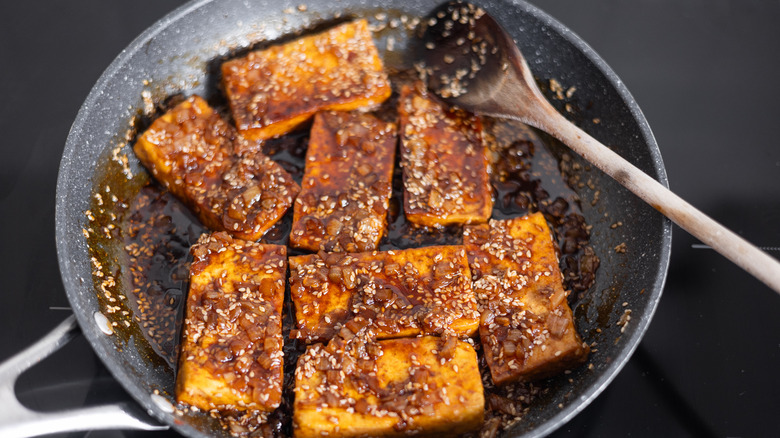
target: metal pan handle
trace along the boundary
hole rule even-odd
[[[61,432],[82,431],[96,429],[166,430],[169,426],[162,426],[132,405],[122,403],[68,410],[51,413],[36,412],[23,406],[16,397],[14,386],[20,374],[56,351],[76,336],[79,329],[73,314],[41,339],[23,351],[12,357],[0,365],[0,407],[0,436],[11,438],[28,437]]]

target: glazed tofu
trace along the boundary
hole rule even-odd
[[[528,381],[553,375],[584,362],[590,350],[581,340],[575,328],[571,309],[568,304],[549,228],[542,213],[535,213],[528,216],[506,220],[491,220],[489,224],[466,226],[464,230],[464,244],[468,249],[475,290],[482,314],[479,332],[485,355],[494,383],[499,384],[515,381]]]
[[[316,112],[324,110],[350,110],[378,105],[390,96],[391,90],[389,81],[365,20],[361,19],[336,26],[319,34],[302,37],[287,43],[252,52],[244,57],[225,62],[222,66],[222,78],[224,87],[237,128],[246,137],[254,140],[271,138],[287,133],[312,117]]]
[[[296,309],[298,337],[308,342],[330,339],[339,326],[357,316],[373,321],[376,334],[379,339],[449,332],[462,337],[470,336],[476,332],[479,322],[479,314],[473,290],[466,252],[463,246],[434,246],[420,248],[381,252],[345,253],[321,253],[290,258],[290,283],[292,299]]]
[[[343,342],[338,338],[325,346],[318,344],[309,347],[306,353],[299,358],[295,376],[295,397],[293,417],[294,437],[301,438],[328,436],[356,437],[360,436],[401,437],[414,433],[426,436],[452,436],[477,430],[483,424],[484,398],[476,352],[469,344],[450,337],[451,345],[445,348],[446,341],[437,337],[421,337],[380,341],[363,347],[368,351],[359,356],[360,346],[351,345],[357,341]]]
[[[284,296],[286,267],[286,246],[266,245],[231,238],[227,233],[220,232],[209,235],[203,235],[191,249],[194,259],[191,266],[189,293],[186,306],[176,390],[176,401],[205,410],[255,411],[268,412],[274,410],[281,402],[283,371],[282,309]]]
[[[371,115],[354,112],[321,112],[316,115],[312,125],[301,192],[294,205],[294,218],[290,238],[291,246],[315,251],[322,250],[330,252],[360,252],[376,249],[387,227],[387,211],[392,189],[392,179],[396,141],[396,126],[392,123],[385,123]]]
[[[192,96],[157,119],[138,139],[134,146],[134,150],[139,159],[155,178],[192,209],[204,225],[215,231],[226,231],[235,237],[250,240],[257,240],[282,217],[292,204],[300,188],[282,167],[260,152],[247,152],[240,156],[234,155],[236,150],[249,151],[248,140],[244,139],[199,96]]]
[[[456,224],[484,223],[490,218],[492,211],[492,190],[489,180],[487,154],[482,138],[482,126],[479,118],[459,110],[449,109],[427,93],[421,83],[402,86],[399,104],[401,147],[401,164],[403,168],[404,196],[404,209],[407,220],[416,224],[433,227]]]

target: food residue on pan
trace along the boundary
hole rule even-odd
[[[314,432],[327,430],[337,434],[349,431],[350,424],[361,424],[354,415],[391,417],[387,433],[402,434],[411,431],[440,431],[443,423],[429,423],[427,417],[437,417],[432,406],[454,402],[447,397],[445,371],[418,365],[426,354],[449,354],[458,335],[445,325],[424,334],[444,337],[403,337],[396,341],[377,341],[375,329],[350,324],[356,319],[346,319],[336,325],[329,343],[309,345],[291,336],[299,332],[288,286],[281,311],[284,359],[280,399],[268,413],[260,413],[239,404],[230,409],[212,409],[208,414],[224,421],[224,426],[234,435],[256,434],[305,437],[301,424],[293,425],[299,398],[310,395],[307,379],[347,386],[367,399],[347,401],[342,413],[339,401],[323,394],[310,396],[328,409],[340,407],[322,421],[332,426],[313,424]],[[206,230],[193,213],[158,183],[133,173],[120,145],[111,152],[112,167],[106,170],[105,179],[110,182],[93,196],[93,208],[86,212],[88,224],[83,231],[88,240],[93,262],[93,279],[102,296],[101,301],[115,330],[119,324],[139,329],[155,353],[173,368],[183,359],[178,356],[178,341],[190,279],[191,247]],[[578,180],[580,167],[566,155],[558,158],[550,152],[547,139],[530,128],[514,122],[484,117],[479,120],[479,136],[489,166],[485,177],[492,191],[492,218],[504,220],[540,211],[553,232],[551,244],[560,263],[562,295],[549,298],[568,307],[593,284],[599,261],[590,244],[590,228],[579,210],[580,199],[571,188],[593,184]],[[521,378],[496,385],[481,342],[470,333],[461,335],[457,348],[472,352],[476,383],[485,391],[477,426],[472,420],[457,420],[449,431],[494,436],[519,421],[541,391],[544,384]],[[380,214],[387,217],[376,246],[379,252],[444,244],[463,249],[463,224],[485,222],[488,217],[474,216],[437,228],[418,225],[407,219],[404,202],[411,187],[406,184],[398,153],[392,170],[390,200]],[[369,259],[352,279],[340,280],[338,287],[357,288],[360,300],[372,300],[371,313],[395,306],[408,306],[410,318],[426,318],[411,293],[417,286],[393,286],[393,282],[376,282],[361,270],[380,269],[392,276],[407,267],[384,256]],[[277,163],[299,184],[307,170],[308,124],[298,121],[286,132],[258,143],[259,153]],[[375,373],[387,365],[374,353],[362,355],[380,344],[388,354],[403,354],[413,373],[387,377],[389,388],[398,388],[396,392],[374,388],[372,379],[343,380],[344,366]],[[398,127],[399,89],[417,78],[413,70],[390,71],[389,80],[393,93],[383,103],[369,102],[368,111],[378,119]],[[288,245],[289,256],[308,254],[306,250],[290,246],[289,234],[294,225],[291,209],[258,240],[264,244]],[[571,329],[563,325],[562,316],[550,319],[548,328],[529,310],[525,320],[515,322],[530,330],[545,331],[530,341],[539,343],[539,356],[551,334],[558,338]],[[433,289],[446,295],[454,272],[434,258],[430,279]],[[412,30],[419,22],[419,18],[392,18],[379,13],[369,29],[374,31],[404,27]],[[429,402],[427,392],[401,399],[411,404],[388,401],[407,382],[429,390],[444,385]],[[339,361],[301,375],[302,358],[323,356]],[[332,263],[324,276],[334,275],[341,279],[355,265]],[[330,250],[347,248],[338,242],[341,225],[334,222],[321,232],[335,234]],[[238,344],[225,345],[224,361],[245,356]],[[519,336],[510,345],[512,353],[527,339],[510,325],[509,336]],[[571,98],[577,88],[556,85],[554,92],[562,98]],[[433,349],[414,353],[415,342],[442,343]],[[213,310],[223,316],[241,307],[242,299],[237,297],[229,309]],[[438,197],[443,188],[425,196],[426,202],[440,208]],[[456,171],[448,170],[449,182],[470,181]],[[451,365],[456,374],[472,364],[471,359]],[[506,317],[498,311],[490,324],[502,325]],[[535,281],[552,273],[543,269],[526,281]],[[198,412],[195,408],[179,404],[175,412]],[[394,51],[396,40],[386,37],[386,51]],[[530,249],[524,259],[514,259],[521,266],[533,258]],[[220,379],[234,379],[233,372],[222,370]],[[560,350],[548,350],[551,361],[562,355]],[[369,174],[357,164],[354,171],[362,178]],[[631,317],[627,308],[621,324],[623,330]],[[358,332],[369,337],[358,343],[352,340]],[[370,359],[375,361],[354,367],[350,362]],[[357,307],[367,304],[354,299],[348,303]],[[455,123],[446,117],[433,123]],[[226,207],[215,207],[217,212],[228,214]],[[261,401],[268,398],[259,393],[252,396]],[[439,137],[446,149],[448,136]],[[327,283],[318,278],[312,287]],[[188,185],[186,173],[179,176]],[[508,370],[518,366],[508,361]],[[223,115],[225,106],[216,110]],[[132,291],[128,297],[121,290]],[[491,197],[490,190],[481,196]],[[501,275],[514,275],[511,270]]]

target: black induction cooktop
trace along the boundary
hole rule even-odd
[[[642,108],[658,140],[673,190],[730,228],[780,259],[780,24],[780,2],[666,0],[622,2],[603,0],[539,0],[534,3],[564,23],[591,45],[621,77]],[[58,270],[54,237],[54,196],[57,171],[68,130],[92,85],[116,55],[148,26],[182,2],[169,0],[120,2],[73,0],[66,2],[0,2],[0,279],[0,361],[35,341],[71,313]],[[780,436],[780,377],[780,296],[681,230],[675,227],[671,266],[661,304],[642,343],[620,375],[591,405],[552,436],[559,437],[666,436],[708,436],[731,437]],[[83,338],[79,338],[22,376],[15,387],[19,398],[29,407],[43,411],[128,399]],[[176,436],[173,432],[94,431],[66,434],[73,437]]]

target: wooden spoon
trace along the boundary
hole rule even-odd
[[[480,8],[470,4],[456,1],[442,5],[432,12],[425,21],[421,47],[423,63],[420,67],[430,89],[452,104],[478,114],[515,119],[551,134],[677,224],[780,294],[780,262],[760,250],[698,210],[566,119],[542,95],[523,56],[512,39],[490,15]]]

